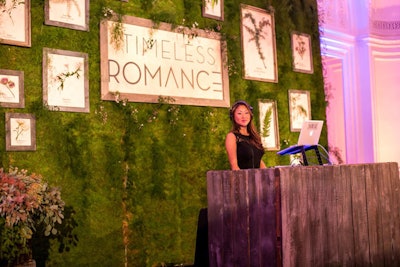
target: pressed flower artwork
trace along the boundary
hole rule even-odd
[[[89,31],[89,0],[45,0],[45,24],[55,26],[68,28],[76,30]]]
[[[223,21],[224,19],[224,0],[203,0],[202,13],[203,17],[205,17]]]
[[[62,50],[44,48],[43,53],[43,98],[44,104],[52,110],[58,111],[81,112],[89,112],[89,106],[88,73],[88,55],[84,53]]]
[[[292,132],[300,132],[302,125],[305,120],[311,120],[311,112],[310,93],[309,91],[301,90],[288,90],[289,98],[289,102],[290,124],[290,128]]]
[[[242,4],[241,7],[241,38],[243,54],[244,70],[244,78],[246,79],[270,82],[278,82],[277,63],[276,51],[275,30],[274,13],[258,8]]]
[[[24,108],[24,74],[22,71],[18,71],[10,70],[0,69],[0,107],[20,108]]]
[[[291,35],[292,54],[293,62],[293,70],[299,72],[308,73],[312,74],[313,72],[312,52],[311,49],[311,39],[310,35],[302,33],[294,32]]]
[[[29,151],[36,150],[36,125],[35,116],[31,114],[17,113],[6,113],[6,147],[7,151]]]
[[[31,47],[31,27],[30,4],[30,0],[0,0],[0,43],[27,47]]]

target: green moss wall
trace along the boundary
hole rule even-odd
[[[201,0],[142,0],[123,2],[112,0],[102,0],[90,1],[90,32],[44,25],[44,0],[31,0],[32,26],[32,48],[27,48],[0,44],[0,69],[24,70],[25,88],[25,109],[0,108],[0,129],[4,129],[5,112],[31,113],[36,116],[37,151],[31,152],[5,152],[5,142],[0,142],[0,166],[6,169],[10,166],[17,166],[42,175],[53,186],[60,186],[65,203],[75,210],[75,219],[78,224],[74,231],[79,239],[78,245],[68,252],[58,253],[58,243],[53,240],[47,266],[124,266],[126,260],[129,266],[159,266],[162,262],[191,263],[194,257],[198,210],[207,205],[206,192],[206,171],[229,168],[224,146],[224,137],[231,127],[227,108],[219,108],[173,105],[162,101],[158,104],[130,103],[125,106],[120,103],[100,100],[100,79],[99,28],[103,7],[108,7],[120,13],[179,25],[185,19],[188,26],[197,21],[201,29],[219,29],[228,44],[230,94],[231,102],[243,98],[254,106],[257,115],[257,99],[277,99],[281,146],[285,147],[285,140],[294,143],[298,137],[298,133],[290,132],[288,98],[288,89],[310,90],[312,119],[325,119],[325,108],[316,1],[312,0],[225,0],[225,20],[222,22],[201,17]],[[79,113],[50,111],[44,107],[42,97],[42,51],[44,47],[88,53],[89,57],[90,113]],[[270,4],[274,9],[279,83],[269,83],[242,79],[242,58],[240,40],[240,7],[242,3],[266,9]],[[292,30],[310,34],[312,39],[314,75],[292,71],[290,36]],[[277,156],[275,151],[266,153],[264,159],[268,166],[289,164],[288,158]],[[326,126],[320,141],[326,146]],[[0,130],[0,139],[5,140],[5,130]]]

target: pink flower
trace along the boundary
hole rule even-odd
[[[0,81],[1,84],[7,85],[8,81],[8,78],[2,78]]]
[[[14,88],[15,87],[15,83],[14,82],[10,80],[8,83],[8,87],[10,88]]]

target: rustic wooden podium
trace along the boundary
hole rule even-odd
[[[280,167],[275,168],[232,171],[210,171],[207,174],[209,253],[211,267],[322,266],[400,266],[400,185],[398,163],[375,163],[369,164],[322,166]]]

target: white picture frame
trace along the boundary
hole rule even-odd
[[[5,4],[2,6],[0,6],[0,43],[5,44],[27,47],[31,47],[31,12],[30,7],[31,3],[30,0],[17,1],[9,0],[5,0]]]
[[[310,96],[310,92],[305,90],[297,90],[291,89],[293,90],[288,90],[289,100],[290,127],[291,132],[300,132],[302,125],[305,120],[311,120],[311,109]]]
[[[24,72],[15,70],[0,69],[0,106],[8,108],[25,108],[24,87]]]
[[[43,48],[43,97],[44,105],[46,106],[51,110],[57,111],[78,112],[90,112],[89,103],[89,92],[88,69],[88,54],[79,52],[64,50],[45,48]]]
[[[274,13],[263,9],[243,4],[241,4],[241,18],[240,22],[241,26],[241,39],[243,58],[243,75],[244,79],[278,83],[278,79],[275,28]]]
[[[84,31],[89,31],[89,0],[45,0],[45,24],[54,26],[67,28]]]
[[[267,151],[275,151],[280,150],[279,126],[278,119],[277,104],[276,100],[263,99],[265,100],[259,100],[258,103],[259,107],[260,131],[261,140],[264,147]]]
[[[6,151],[36,151],[36,119],[33,114],[17,113],[5,113],[6,147]]]
[[[203,18],[204,17],[214,19],[222,21],[224,20],[224,0],[203,0],[202,11]]]
[[[228,66],[227,61],[227,46],[220,33],[198,29],[188,28],[183,26],[175,27],[170,24],[161,22],[157,23],[147,19],[130,16],[124,16],[122,22],[111,20],[103,20],[100,24],[100,43],[101,99],[111,101],[122,99],[133,102],[158,103],[162,97],[171,99],[171,103],[181,105],[209,106],[220,107],[229,107],[230,103]],[[115,28],[123,30],[124,34],[115,36]],[[137,42],[133,40],[143,40],[143,42]]]
[[[311,74],[314,72],[313,63],[312,51],[311,40],[311,36],[308,34],[297,32],[292,32],[291,35],[292,58],[293,66],[293,71]]]

